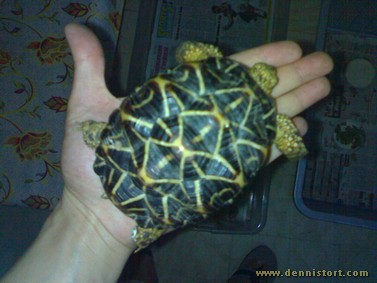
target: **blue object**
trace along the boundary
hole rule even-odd
[[[359,87],[352,84],[347,76],[347,67],[352,62],[370,62],[375,69],[375,50],[377,50],[377,2],[372,0],[350,1],[333,1],[327,0],[322,2],[322,8],[316,43],[317,49],[327,51],[334,60],[335,67],[330,77],[332,85],[332,92],[328,99],[318,104],[307,113],[307,118],[309,125],[309,132],[305,138],[311,154],[299,162],[294,194],[294,201],[299,211],[310,218],[352,225],[377,230],[377,162],[376,147],[373,141],[377,139],[376,135],[377,131],[373,117],[377,116],[377,108],[372,100],[367,101],[377,88],[377,77],[369,86]],[[364,68],[359,71],[364,73]]]

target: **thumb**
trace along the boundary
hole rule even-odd
[[[106,85],[104,76],[105,62],[102,48],[100,42],[92,31],[88,28],[82,25],[76,24],[68,24],[65,28],[65,32],[73,57],[75,69],[74,71],[73,94],[81,95],[85,94],[87,100],[89,95],[93,95],[98,92],[99,89],[106,89]],[[92,89],[97,91],[89,91]],[[109,94],[108,90],[106,93]]]

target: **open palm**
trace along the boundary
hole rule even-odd
[[[136,223],[117,209],[109,200],[100,197],[104,192],[99,178],[94,172],[92,167],[95,159],[94,150],[89,148],[83,141],[80,125],[85,120],[106,121],[113,110],[119,106],[120,101],[112,96],[106,87],[104,77],[104,57],[98,40],[87,28],[74,24],[66,26],[66,35],[70,45],[74,59],[75,67],[74,81],[71,96],[69,100],[67,116],[65,137],[63,146],[62,167],[65,185],[63,200],[71,202],[84,214],[89,214],[108,231],[110,236],[130,247],[134,247],[131,237],[131,231]],[[294,117],[329,93],[329,84],[325,76],[332,68],[332,61],[325,53],[315,53],[302,58],[301,49],[293,42],[278,42],[249,50],[230,56],[235,60],[250,66],[257,62],[264,62],[277,67],[280,82],[273,91],[273,95],[276,99],[278,112]],[[306,132],[307,126],[304,119],[296,117],[294,121],[302,134]],[[270,161],[276,159],[281,153],[273,147]]]
[[[121,212],[107,199],[101,197],[104,192],[99,178],[92,169],[95,158],[94,150],[90,148],[84,143],[81,128],[81,122],[88,120],[107,121],[110,113],[120,105],[120,100],[112,96],[106,87],[104,76],[104,58],[100,43],[93,33],[83,26],[73,24],[66,27],[66,35],[72,51],[75,67],[74,80],[71,94],[68,105],[62,157],[62,169],[65,185],[63,197],[70,201],[74,202],[80,211],[93,214],[112,236],[117,240],[128,246],[133,246],[130,236],[130,232],[135,225],[134,221]]]

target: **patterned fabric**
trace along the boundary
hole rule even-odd
[[[72,83],[73,69],[73,60],[63,32],[64,26],[72,21],[85,24],[92,28],[100,39],[105,50],[107,66],[111,66],[121,21],[121,16],[124,0],[93,1],[81,0],[77,2],[51,0],[37,1],[24,1],[0,1],[0,166],[0,204],[21,205],[42,209],[51,209],[59,200],[63,186],[60,168],[61,147],[64,133],[65,114]]]

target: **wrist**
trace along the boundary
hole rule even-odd
[[[56,229],[56,233],[68,233],[66,238],[67,246],[71,246],[75,247],[67,257],[72,256],[72,260],[77,262],[83,269],[77,272],[77,282],[85,282],[88,278],[88,274],[92,274],[90,282],[98,282],[109,282],[116,281],[128,258],[136,246],[134,243],[128,246],[116,239],[105,227],[92,211],[88,209],[80,202],[67,190],[65,190],[61,202],[54,212],[55,215],[48,219],[43,229]],[[85,281],[82,277],[86,278]]]
[[[75,197],[65,190],[62,199],[46,221],[39,235],[27,252],[6,276],[3,282],[116,282],[128,258],[133,251],[134,247],[124,245],[112,236],[95,216],[95,215],[85,208]]]

